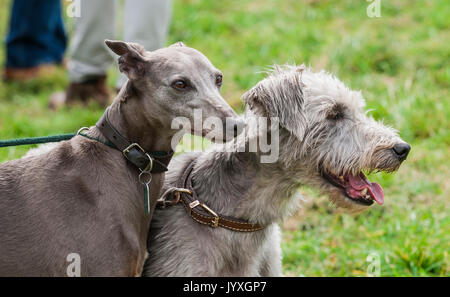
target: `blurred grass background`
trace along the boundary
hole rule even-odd
[[[361,90],[374,117],[398,129],[402,137],[413,146],[409,158],[396,174],[377,174],[370,178],[383,185],[387,202],[357,216],[337,213],[329,204],[326,197],[320,197],[312,189],[300,189],[309,201],[298,214],[284,223],[283,262],[286,276],[364,276],[370,263],[366,260],[369,253],[376,253],[380,259],[381,276],[449,276],[450,221],[449,217],[450,195],[450,100],[449,96],[450,74],[450,6],[447,0],[423,1],[381,1],[381,18],[369,18],[365,10],[370,3],[365,1],[289,0],[239,0],[219,1],[197,0],[176,0],[168,44],[181,40],[205,53],[224,74],[223,95],[236,110],[242,111],[240,95],[264,77],[263,71],[272,64],[305,63],[317,70],[326,69],[334,73],[353,89]],[[98,106],[80,107],[55,112],[47,110],[47,101],[50,94],[67,86],[68,81],[64,70],[60,69],[54,76],[24,83],[0,83],[0,139],[38,136],[76,131],[79,127],[93,125],[103,112]],[[6,36],[10,0],[1,0],[0,5],[0,36]],[[14,147],[0,150],[0,162],[22,156],[30,147]],[[113,67],[108,78],[112,88],[117,73]],[[5,51],[0,47],[0,64],[4,63]],[[67,29],[71,31],[71,20],[67,18]]]

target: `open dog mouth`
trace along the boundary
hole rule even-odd
[[[339,176],[326,171],[322,169],[322,174],[323,178],[336,187],[342,189],[346,197],[347,197],[353,201],[365,205],[371,205],[375,201],[381,206],[384,202],[384,196],[382,188],[378,183],[370,182],[365,175],[361,171],[358,175],[346,174]]]

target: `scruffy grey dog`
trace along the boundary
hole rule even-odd
[[[379,171],[396,171],[409,152],[410,146],[403,141],[394,130],[368,117],[364,111],[365,102],[360,92],[352,91],[336,78],[325,72],[314,72],[303,67],[276,67],[269,76],[243,95],[246,106],[246,119],[251,116],[278,117],[280,125],[279,159],[274,163],[266,164],[260,162],[262,152],[221,152],[214,149],[208,152],[184,154],[171,162],[164,189],[176,185],[185,168],[195,159],[195,164],[192,174],[193,186],[199,200],[221,215],[242,219],[267,226],[262,230],[254,232],[237,232],[219,227],[215,228],[195,222],[180,204],[156,211],[151,227],[149,253],[144,272],[146,276],[282,276],[279,222],[289,216],[299,203],[299,195],[295,195],[298,188],[302,186],[314,187],[327,195],[336,206],[352,212],[359,212],[368,208],[374,202],[383,203],[382,189],[378,184],[369,182],[362,172]],[[253,135],[245,138],[247,144]]]

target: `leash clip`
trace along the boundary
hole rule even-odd
[[[181,199],[181,193],[185,193],[191,195],[192,195],[192,191],[188,189],[172,187],[165,191],[161,197],[157,200],[157,204],[160,208],[164,208],[167,206],[171,206],[175,205],[179,203]],[[172,196],[169,194],[173,194],[174,198],[175,199],[170,199],[169,196]]]
[[[82,130],[83,131],[87,131],[85,130],[89,131],[89,127],[84,127],[80,128],[77,132],[76,135],[81,135]]]

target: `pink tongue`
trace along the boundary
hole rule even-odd
[[[347,192],[351,197],[355,198],[360,194],[363,189],[367,188],[368,192],[373,199],[381,206],[384,202],[384,196],[382,188],[379,184],[368,181],[366,177],[362,174],[358,176],[349,175],[348,182],[349,180],[350,187],[347,187]]]

